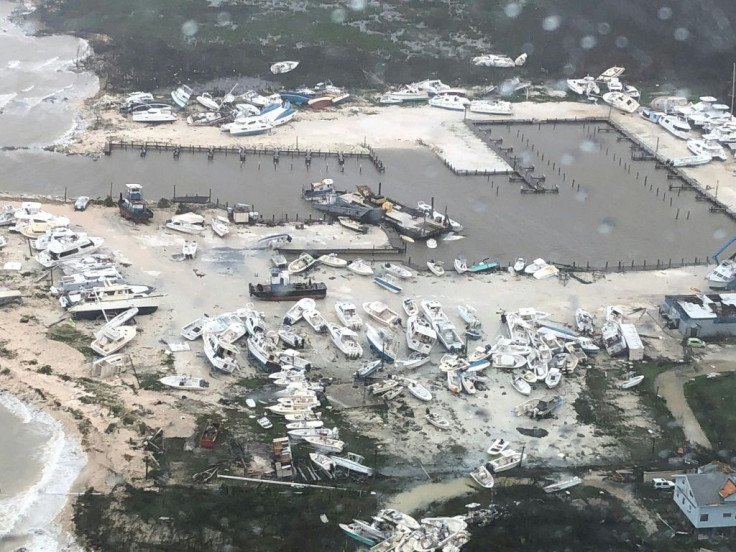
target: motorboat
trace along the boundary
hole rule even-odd
[[[508,56],[495,54],[485,54],[472,58],[472,63],[477,66],[504,68],[512,68],[517,66],[514,60]]]
[[[323,420],[313,419],[307,419],[309,420],[294,421],[286,424],[286,430],[315,429],[322,428],[324,424]],[[327,432],[327,437],[335,437],[338,433],[333,430],[322,430]]]
[[[567,88],[575,94],[588,96],[600,94],[600,89],[594,78],[587,74],[586,77],[579,79],[567,79]]]
[[[364,276],[369,276],[373,274],[373,269],[368,263],[363,260],[358,258],[353,261],[347,265],[347,269],[357,274]]]
[[[294,349],[302,349],[306,346],[305,339],[294,331],[289,327],[282,327],[276,332],[280,340],[290,347]]]
[[[424,214],[433,221],[441,226],[448,227],[454,232],[462,232],[464,228],[460,223],[435,210],[432,204],[429,204],[423,201],[418,201],[417,206],[417,210]],[[428,241],[428,247],[433,248],[437,246],[429,247],[429,239]]]
[[[596,79],[597,81],[604,82],[609,82],[613,79],[617,79],[624,73],[625,69],[624,67],[616,66],[612,66],[601,73]]]
[[[559,384],[561,380],[562,374],[561,370],[557,368],[550,368],[547,373],[546,377],[544,378],[544,382],[546,386],[550,389],[554,388]]]
[[[288,263],[285,256],[279,253],[275,253],[271,256],[270,261],[272,266],[281,270],[286,269],[288,270]]]
[[[219,237],[223,237],[227,235],[230,231],[229,227],[227,223],[217,218],[211,218],[211,227],[214,233],[218,235]]]
[[[402,307],[405,312],[408,316],[415,316],[419,314],[419,309],[416,302],[413,298],[405,298],[402,302]]]
[[[193,92],[192,88],[187,85],[180,85],[178,88],[171,92],[172,99],[180,108],[184,108],[187,104]]]
[[[389,308],[385,303],[378,301],[369,302],[363,303],[362,307],[369,316],[378,322],[389,327],[397,325],[401,325],[401,317],[394,311]]]
[[[555,483],[547,485],[543,487],[544,493],[550,493],[568,489],[581,483],[582,483],[582,478],[575,476],[572,478]]]
[[[449,429],[450,423],[447,419],[434,412],[427,410],[425,417],[430,424],[440,429],[444,430]]]
[[[315,332],[320,333],[326,333],[328,330],[328,325],[322,314],[317,310],[313,309],[303,311],[303,318],[307,323]]]
[[[344,355],[347,360],[354,360],[361,357],[363,353],[363,349],[357,340],[357,334],[351,329],[331,323],[327,323],[327,329],[333,342]]]
[[[308,186],[302,189],[302,198],[308,201],[313,201],[324,197],[330,194],[336,193],[334,185],[334,180],[330,178],[326,178],[319,181],[310,183]]]
[[[276,248],[280,245],[292,242],[291,234],[285,233],[277,233],[275,234],[270,234],[259,238],[253,248],[256,249]],[[249,221],[253,219],[252,215],[255,214],[251,211],[248,211],[246,216]],[[235,218],[237,211],[233,211],[233,218]]]
[[[493,488],[494,484],[494,479],[492,473],[487,468],[485,463],[474,470],[470,472],[470,477],[479,485],[484,488],[488,489]]]
[[[341,226],[359,233],[364,234],[368,232],[368,227],[364,224],[358,221],[348,217],[341,216],[337,218]]]
[[[451,352],[458,352],[463,350],[464,345],[457,332],[454,326],[442,309],[442,305],[436,300],[429,299],[421,301],[420,305],[425,317],[431,325],[445,349]]]
[[[430,106],[445,109],[459,111],[465,111],[470,104],[470,100],[462,96],[442,93],[444,94],[438,94],[430,98],[428,102]]]
[[[345,457],[338,456],[334,455],[331,457],[335,464],[340,467],[347,470],[369,476],[373,474],[373,469],[365,465],[365,459],[363,456],[356,453],[348,452]]]
[[[524,269],[524,273],[528,275],[532,275],[546,266],[548,265],[545,260],[541,258],[537,258],[531,263],[527,265]]]
[[[152,107],[148,109],[136,111],[132,113],[131,120],[135,122],[146,123],[172,123],[177,120],[176,114],[172,112],[171,107],[159,107],[161,108]]]
[[[719,159],[723,161],[727,161],[727,157],[724,147],[714,140],[696,139],[689,139],[687,142],[687,147],[695,156],[704,155],[709,155],[713,158]]]
[[[520,257],[518,258],[517,258],[512,268],[513,268],[514,272],[518,273],[522,273],[524,270],[526,265],[525,260],[524,258]]]
[[[472,395],[477,393],[475,386],[473,378],[469,372],[464,371],[459,373],[463,390],[467,393]]]
[[[305,297],[296,302],[287,312],[284,318],[284,323],[291,325],[299,321],[303,316],[304,311],[313,309],[317,306],[313,298]]]
[[[465,370],[469,368],[470,364],[466,359],[461,357],[456,354],[449,354],[449,353],[442,356],[439,362],[439,370],[442,372],[456,372]]]
[[[47,268],[51,268],[69,259],[75,259],[89,254],[100,248],[104,242],[103,238],[79,235],[77,240],[65,241],[54,240],[50,241],[47,249],[39,252],[36,256],[36,260],[43,266]]]
[[[427,101],[429,98],[429,93],[425,90],[421,90],[415,86],[407,85],[399,89],[390,91],[385,94],[381,97],[391,100],[395,100],[396,99],[401,100],[401,103],[406,102],[414,102]],[[388,102],[380,102],[383,103],[395,103],[392,101]]]
[[[703,165],[709,163],[712,159],[712,155],[705,153],[701,153],[701,154],[676,158],[671,158],[666,161],[665,164],[671,167],[690,167]]]
[[[477,327],[481,327],[481,322],[477,316],[475,308],[470,305],[458,305],[457,308],[460,316],[466,324],[470,326]]]
[[[391,292],[396,294],[401,293],[402,287],[395,283],[394,281],[387,277],[378,275],[373,277],[373,282],[381,287]]]
[[[454,88],[444,83],[438,79],[425,79],[425,80],[413,83],[410,86],[414,87],[420,90],[426,91],[429,95],[444,94],[456,94],[464,96],[467,94],[467,90],[460,88]]]
[[[512,377],[512,385],[514,389],[518,391],[521,395],[529,396],[531,392],[531,387],[527,381],[521,376],[517,375]]]
[[[336,253],[331,253],[326,255],[322,255],[316,260],[319,262],[328,266],[335,268],[343,268],[347,266],[348,262],[347,260],[339,258]]]
[[[354,331],[360,330],[363,326],[363,322],[360,316],[357,312],[357,307],[352,302],[346,301],[338,301],[335,305],[335,309],[337,317],[344,326]]]
[[[469,103],[468,110],[473,113],[492,115],[512,115],[513,111],[511,103],[503,100],[474,100]]]
[[[317,449],[333,453],[340,453],[344,450],[345,443],[338,439],[329,438],[318,435],[316,436],[308,436],[303,439],[305,443]]]
[[[491,443],[487,450],[487,454],[494,456],[499,455],[508,448],[510,444],[509,441],[502,438],[495,438]]]
[[[606,83],[607,88],[609,92],[623,92],[623,84],[618,77],[611,77]],[[604,102],[605,100],[605,93],[604,95]],[[599,80],[601,79],[596,79]]]
[[[226,130],[233,136],[251,136],[263,134],[269,132],[273,129],[273,123],[258,116],[246,118],[237,122],[228,123]]]
[[[89,196],[80,196],[75,200],[74,207],[74,211],[85,211],[89,204],[90,200]]]
[[[122,326],[121,317],[125,320],[133,317],[139,311],[135,308],[132,308],[116,317],[105,325],[101,330],[95,333],[95,340],[90,344],[90,348],[96,353],[104,357],[116,353],[132,340],[137,334],[136,328],[132,326]]]
[[[416,351],[409,354],[408,358],[404,360],[397,360],[395,364],[402,367],[406,369],[414,369],[419,367],[427,363],[430,359],[429,355],[422,354]]]
[[[447,385],[448,388],[452,394],[459,394],[462,389],[462,382],[459,371],[446,371]]]
[[[205,227],[205,221],[204,217],[195,213],[186,213],[179,215],[175,215],[165,223],[166,228],[180,232],[196,235],[202,232]]]
[[[159,296],[151,294],[152,288],[148,286],[133,286],[121,284],[114,284],[82,290],[76,293],[74,297],[68,294],[60,299],[60,303],[69,305],[66,310],[76,319],[95,319],[105,316],[116,315],[135,307],[140,315],[154,313],[159,307]]]
[[[292,348],[277,352],[278,361],[280,362],[282,366],[288,366],[292,369],[300,371],[306,371],[311,370],[311,362],[305,358],[296,350]],[[310,383],[308,387],[311,389],[322,391],[323,389],[321,385],[317,383]],[[273,334],[270,334],[270,339],[274,345],[281,338],[283,342],[282,336],[277,333],[278,339],[274,338]],[[304,348],[302,342],[302,346],[297,348]],[[287,345],[292,346],[287,343]]]
[[[358,379],[364,379],[370,377],[381,368],[382,364],[381,358],[376,360],[363,362],[360,368],[354,373],[354,377]]]
[[[379,357],[389,364],[393,364],[398,355],[398,342],[393,331],[387,328],[378,328],[366,323],[366,336],[370,347]]]
[[[61,278],[56,286],[51,286],[50,291],[52,295],[58,296],[96,287],[118,284],[123,282],[123,278],[115,266],[100,270],[93,270],[85,271],[63,276]]]
[[[468,271],[472,273],[478,273],[490,271],[497,269],[499,267],[499,263],[490,259],[491,258],[486,258],[473,264],[468,267]]]
[[[462,274],[468,271],[467,259],[463,258],[456,258],[454,261],[454,267],[456,271],[460,274]]]
[[[185,240],[182,247],[182,254],[185,259],[193,259],[196,255],[198,245],[195,240]]]
[[[407,378],[404,378],[404,382],[408,391],[415,397],[420,400],[424,402],[428,402],[432,400],[432,394],[425,386],[421,385],[418,381]]]
[[[613,321],[608,321],[601,327],[601,336],[606,350],[610,356],[615,356],[621,353],[626,349],[626,345],[619,324]]]
[[[623,390],[632,388],[638,385],[643,381],[644,377],[645,376],[641,375],[627,374],[627,378],[616,385],[617,389]]]
[[[263,428],[266,429],[270,429],[273,427],[273,423],[265,416],[259,418],[255,421]]]
[[[315,265],[317,261],[310,254],[306,253],[301,253],[297,259],[291,262],[288,266],[288,270],[290,274],[294,274],[303,272],[311,268]]]
[[[491,460],[489,463],[492,469],[493,473],[497,473],[517,467],[521,464],[522,458],[522,454],[510,449],[505,449],[498,458]]]
[[[555,277],[559,274],[559,269],[555,265],[551,264],[547,264],[532,274],[533,278],[539,280],[543,280],[548,278]]]
[[[429,355],[434,345],[437,341],[437,333],[433,330],[431,325],[423,318],[416,315],[410,316],[406,324],[406,344],[409,349],[423,355]]]
[[[294,70],[299,65],[300,61],[281,61],[273,63],[270,67],[270,71],[274,74],[280,74],[287,73]]]
[[[211,364],[215,369],[228,374],[233,373],[238,367],[237,357],[238,349],[235,345],[220,340],[219,335],[212,333],[204,333],[202,337],[204,344],[204,351],[206,356]]]
[[[214,99],[211,94],[205,92],[195,97],[195,100],[201,105],[210,111],[215,112],[219,110],[222,105]]]
[[[626,113],[635,113],[641,105],[633,98],[621,91],[611,91],[606,93],[602,97],[603,101],[612,107]]]
[[[527,359],[520,354],[502,353],[493,353],[491,356],[491,362],[494,367],[504,369],[517,369],[522,367],[527,363]]]
[[[367,389],[374,395],[379,395],[387,392],[399,386],[400,384],[399,380],[389,378],[370,385]]]
[[[691,128],[687,121],[674,115],[664,115],[659,117],[658,124],[673,135],[678,138],[685,140],[689,140],[691,136],[690,132]]]
[[[641,94],[639,90],[634,86],[632,85],[626,84],[625,83],[623,92],[632,98],[638,101],[640,98]]]
[[[426,263],[429,270],[436,276],[440,277],[445,274],[444,266],[444,262],[440,261],[435,261],[432,259]]]
[[[720,262],[713,271],[712,271],[706,276],[709,288],[721,290],[722,289],[730,289],[736,285],[736,261],[728,259]]]
[[[74,242],[87,235],[86,234],[77,232],[67,227],[61,227],[49,226],[45,223],[41,223],[44,229],[43,233],[30,243],[34,249],[40,251],[48,248],[53,241],[66,242]],[[35,226],[35,223],[22,228],[22,234],[26,237],[32,237],[24,231],[26,228]]]
[[[389,262],[384,264],[383,267],[386,272],[396,277],[403,279],[409,279],[414,276],[413,272],[405,267],[399,264]]]
[[[159,379],[159,382],[169,387],[182,390],[201,390],[209,388],[209,383],[205,379],[193,377],[188,375],[173,375],[171,376],[166,376]]]

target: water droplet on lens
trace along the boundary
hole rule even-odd
[[[619,48],[626,48],[628,45],[628,39],[624,36],[618,36],[615,41],[615,45]]]
[[[674,38],[679,41],[684,41],[688,39],[690,35],[690,33],[687,28],[681,27],[677,28],[674,32]]]
[[[560,16],[554,15],[546,17],[543,21],[542,26],[544,30],[549,32],[557,30],[560,26],[561,20]]]
[[[193,20],[189,20],[183,24],[181,29],[183,34],[190,37],[195,35],[198,31],[198,27],[197,23]]]
[[[341,24],[345,22],[346,18],[346,10],[343,8],[337,8],[331,12],[331,19],[333,23]]]
[[[586,36],[580,39],[580,45],[583,49],[587,50],[591,49],[596,45],[596,41],[595,37],[591,36]]]
[[[507,17],[512,18],[516,18],[521,12],[521,5],[515,2],[511,2],[505,6],[504,11]]]
[[[666,6],[662,7],[658,10],[658,18],[662,20],[667,20],[671,18],[672,14],[672,9]]]
[[[599,34],[604,35],[610,34],[611,28],[610,24],[603,22],[598,24],[598,30]]]
[[[713,235],[715,239],[720,240],[721,240],[725,239],[727,234],[725,229],[720,228],[716,230],[715,231]]]

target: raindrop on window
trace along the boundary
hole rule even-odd
[[[591,49],[596,45],[596,41],[595,37],[588,35],[589,36],[582,37],[580,41],[580,45],[583,49],[587,50]]]
[[[504,11],[506,15],[510,18],[514,18],[518,17],[521,12],[521,4],[514,2],[510,2],[505,6]]]
[[[628,40],[629,39],[624,36],[618,36],[615,40],[615,44],[618,48],[622,48],[622,49],[627,47],[629,42]]]
[[[572,154],[566,153],[561,156],[560,160],[560,164],[563,165],[570,165],[575,161],[575,157]]]
[[[674,32],[674,38],[679,41],[685,41],[689,38],[690,34],[690,33],[687,28],[681,27],[677,28]]]
[[[224,26],[225,25],[229,25],[231,22],[231,17],[229,13],[227,12],[220,12],[217,16],[217,21],[218,25]]]
[[[561,20],[560,16],[555,15],[546,17],[543,21],[542,27],[545,31],[549,31],[549,32],[557,30],[560,26]]]
[[[672,9],[666,6],[662,6],[658,11],[658,18],[662,20],[667,20],[671,18],[672,16]]]
[[[583,140],[579,146],[580,150],[586,153],[591,153],[595,151],[596,147],[595,143],[591,140]]]
[[[603,22],[598,24],[598,30],[599,34],[603,35],[607,35],[611,32],[611,28],[610,24]]]
[[[194,36],[198,32],[198,27],[197,23],[193,20],[189,20],[182,24],[181,30],[184,35],[190,37]]]
[[[715,239],[719,240],[723,240],[726,238],[727,234],[725,229],[721,228],[717,229],[716,229],[713,235]]]
[[[333,23],[341,24],[345,22],[347,16],[345,8],[337,8],[331,12],[331,19]]]
[[[348,6],[351,10],[356,11],[361,11],[365,9],[367,5],[367,0],[350,0],[348,4]]]
[[[599,224],[597,229],[599,234],[604,235],[608,235],[612,234],[612,233],[615,228],[615,222],[611,219],[605,219]]]

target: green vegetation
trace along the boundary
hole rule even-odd
[[[686,383],[684,387],[685,396],[706,435],[716,449],[733,449],[736,445],[736,410],[733,406],[733,399],[736,393],[736,376],[733,372],[712,378],[705,376],[698,377]]]
[[[47,339],[62,342],[81,352],[86,358],[94,358],[94,352],[90,349],[89,344],[93,339],[83,332],[79,330],[71,323],[60,323],[50,328],[47,333]]]
[[[0,357],[10,359],[16,358],[17,354],[15,351],[11,350],[6,347],[7,343],[7,340],[0,340]]]
[[[35,371],[38,373],[45,375],[51,375],[52,371],[51,365],[45,364],[44,365],[40,367]]]
[[[10,375],[11,371],[8,367],[5,367],[0,370],[0,375]]]

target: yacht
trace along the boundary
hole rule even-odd
[[[697,139],[689,139],[687,142],[687,147],[694,155],[699,156],[704,154],[723,161],[727,160],[726,152],[722,146],[717,142],[713,140]]]
[[[639,109],[640,105],[636,100],[624,93],[619,91],[613,91],[603,94],[602,98],[604,102],[610,105],[614,108],[627,113],[634,113]]]
[[[678,138],[685,140],[691,139],[690,133],[691,127],[685,120],[673,115],[664,115],[659,118],[658,123],[669,132]]]
[[[166,228],[189,234],[199,234],[204,230],[205,226],[204,227],[205,220],[203,216],[193,213],[183,213],[185,214],[175,215],[165,223]]]
[[[425,90],[421,90],[414,86],[408,85],[396,90],[387,92],[382,98],[386,97],[394,99],[400,99],[402,103],[405,102],[412,102],[427,101],[429,98],[429,93]],[[384,104],[389,102],[380,102]]]
[[[107,315],[118,314],[136,306],[139,316],[155,312],[159,305],[159,295],[154,295],[149,292],[143,293],[134,293],[128,285],[109,285],[85,290],[82,300],[68,308],[67,312],[77,319],[96,319]]]
[[[466,97],[444,93],[436,95],[429,100],[429,106],[458,111],[465,111],[470,102]]]
[[[224,125],[220,128],[228,127],[226,129],[232,136],[249,136],[262,134],[271,131],[274,125],[269,121],[264,120],[259,117],[255,117],[253,118],[249,118],[240,122],[229,123],[228,125]]]
[[[736,262],[730,259],[719,262],[721,263],[711,272],[707,276],[708,286],[712,289],[731,289],[736,283]]]
[[[38,253],[36,258],[41,265],[47,268],[51,268],[55,266],[59,263],[68,259],[80,257],[91,253],[99,248],[104,241],[103,238],[79,235],[77,240],[63,241],[53,240],[49,243],[48,248]]]

